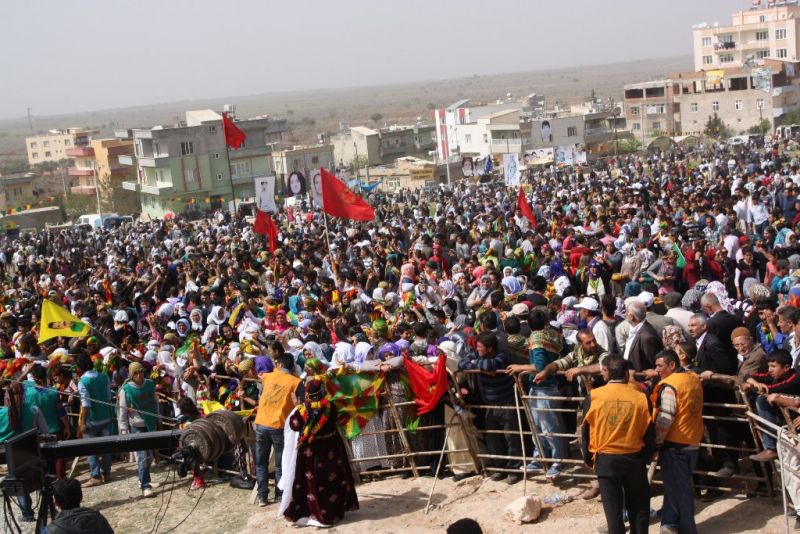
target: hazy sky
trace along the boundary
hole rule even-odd
[[[233,96],[288,90],[380,84],[605,63],[691,53],[691,25],[703,21],[729,24],[732,10],[749,8],[750,0],[673,0],[667,3],[644,0],[574,0],[570,1],[514,0],[487,2],[483,0],[232,0],[222,1],[200,0],[4,0],[0,24],[0,117],[22,117],[29,105],[37,116],[202,98]]]

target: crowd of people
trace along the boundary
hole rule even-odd
[[[737,387],[744,391],[761,417],[780,425],[778,406],[798,406],[800,337],[800,249],[796,233],[800,218],[800,162],[793,154],[794,143],[778,142],[761,147],[716,145],[694,150],[607,158],[590,168],[528,169],[522,186],[533,217],[523,214],[515,188],[469,180],[431,190],[370,195],[376,218],[368,223],[329,218],[301,203],[273,215],[281,231],[274,251],[243,214],[216,212],[201,220],[157,220],[111,230],[68,229],[25,234],[0,241],[0,266],[4,279],[0,305],[0,351],[6,384],[0,426],[4,437],[34,427],[63,439],[152,431],[167,424],[192,425],[208,401],[251,415],[256,443],[252,453],[260,506],[270,503],[270,450],[277,461],[273,497],[285,518],[302,525],[331,525],[359,506],[347,450],[361,470],[406,467],[396,434],[373,432],[393,425],[390,417],[379,410],[359,437],[345,445],[336,430],[337,412],[326,391],[329,378],[344,368],[386,378],[385,391],[400,400],[412,397],[402,375],[407,364],[431,368],[443,357],[451,371],[487,371],[463,375],[456,389],[466,402],[499,407],[474,413],[469,420],[486,438],[476,445],[493,457],[491,479],[516,484],[524,471],[557,480],[577,453],[564,435],[578,424],[558,411],[558,396],[586,394],[583,457],[600,479],[583,497],[602,495],[609,532],[622,533],[625,508],[632,532],[646,532],[650,514],[647,463],[658,455],[666,494],[661,515],[662,532],[695,532],[692,475],[696,462],[712,473],[697,496],[711,501],[722,494],[714,486],[744,469],[741,447],[756,447],[755,466],[778,459],[778,443],[770,435],[753,436],[748,425],[722,418],[703,421],[700,415],[730,416],[729,408],[702,408],[703,403],[735,403]],[[523,465],[517,415],[504,407],[515,403],[516,375],[522,373],[539,439],[530,463]],[[47,299],[92,328],[88,335],[55,337],[39,343],[41,308]],[[89,457],[90,474],[83,487],[102,486],[113,477],[112,457]],[[436,454],[416,460],[426,474],[465,476],[481,469],[439,465]],[[137,453],[138,476],[143,498],[156,494],[149,472],[153,454]],[[446,442],[444,430],[421,433],[408,443],[414,450],[437,450]],[[422,426],[441,425],[455,408],[447,395],[423,416]],[[244,452],[221,459],[222,468],[248,470]],[[718,447],[708,456],[699,448],[704,428]],[[194,489],[208,484],[201,466],[194,466]],[[25,520],[33,516],[29,499],[20,500]],[[66,477],[63,460],[51,466],[59,478]]]

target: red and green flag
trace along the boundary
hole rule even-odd
[[[377,413],[379,406],[379,395],[384,379],[383,375],[368,373],[362,373],[348,370],[336,374],[326,385],[330,399],[336,407],[338,415],[338,423],[349,440],[358,436],[364,427]]]

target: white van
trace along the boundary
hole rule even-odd
[[[103,227],[107,221],[112,218],[119,218],[119,215],[115,213],[109,213],[107,214],[103,214],[102,221],[99,214],[88,214],[80,216],[75,224],[78,225],[87,225],[91,226],[95,230],[100,228],[102,223]]]

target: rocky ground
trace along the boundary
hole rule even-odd
[[[451,478],[437,481],[432,500],[433,508],[426,515],[425,506],[434,479],[402,480],[395,478],[362,484],[358,489],[361,509],[346,516],[346,521],[329,531],[353,533],[443,532],[450,523],[465,516],[476,519],[487,533],[593,533],[604,520],[600,500],[571,502],[552,509],[545,508],[537,522],[520,526],[505,517],[503,510],[508,503],[523,495],[523,484],[510,485],[476,477],[455,483]],[[134,464],[115,464],[113,482],[85,490],[85,505],[101,510],[118,533],[143,534],[153,532],[168,532],[197,534],[238,533],[248,534],[288,532],[298,530],[277,516],[277,505],[261,508],[247,503],[250,491],[234,489],[225,484],[211,486],[203,491],[190,491],[191,478],[174,478],[164,467],[155,469],[153,479],[163,483],[154,499],[140,499]],[[742,496],[733,496],[710,504],[698,503],[697,523],[701,533],[783,533],[782,506],[778,496],[774,502],[765,498],[747,499]],[[544,496],[560,493],[576,494],[584,487],[567,483],[560,489],[537,479],[527,483],[527,492]],[[653,509],[660,506],[661,496],[652,498]],[[85,479],[87,473],[78,471],[79,479]],[[34,530],[27,523],[25,533]],[[658,532],[657,525],[652,525],[651,532]]]

